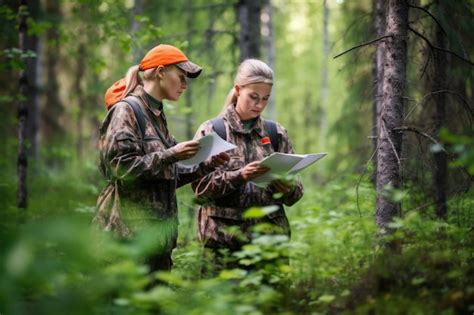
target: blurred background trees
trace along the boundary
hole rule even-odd
[[[304,285],[292,295],[314,303],[297,306],[282,298],[282,307],[334,311],[356,306],[341,301],[348,297],[370,297],[369,292],[387,292],[373,283],[387,281],[390,288],[401,287],[383,278],[383,261],[371,261],[371,237],[377,234],[373,223],[378,215],[380,226],[389,226],[394,238],[424,246],[418,263],[430,261],[425,275],[412,270],[408,282],[417,293],[441,300],[449,307],[465,307],[474,290],[471,286],[461,289],[462,278],[472,276],[472,269],[463,269],[473,258],[464,252],[472,242],[473,209],[472,178],[474,174],[473,121],[473,1],[421,0],[409,1],[285,0],[177,0],[173,1],[141,0],[61,0],[19,1],[5,0],[0,5],[0,109],[0,134],[3,140],[0,150],[0,198],[4,209],[0,226],[2,260],[38,257],[24,254],[32,243],[30,235],[38,230],[35,220],[55,214],[77,217],[81,223],[90,221],[98,192],[104,183],[96,167],[98,128],[106,113],[102,98],[106,89],[124,75],[129,66],[138,63],[147,50],[161,42],[176,45],[205,69],[199,79],[190,81],[188,89],[179,101],[164,103],[171,131],[181,141],[191,138],[200,123],[219,115],[240,61],[248,57],[259,57],[275,70],[275,83],[265,116],[278,121],[287,128],[297,153],[328,151],[327,157],[303,174],[306,191],[304,199],[289,210],[290,220],[297,231],[293,241],[297,282]],[[190,191],[185,187],[180,193],[181,225],[180,247],[177,251],[178,271],[192,266],[194,230],[194,207]],[[442,274],[439,263],[452,273],[445,295],[423,293],[422,286],[443,286],[430,275]],[[409,16],[398,26],[403,29],[401,37],[393,33],[393,14],[400,14],[397,5],[403,5]],[[82,243],[64,243],[57,234],[45,236],[45,241],[70,246],[81,245],[85,256],[92,250]],[[25,219],[33,224],[24,234],[17,228],[20,207]],[[131,280],[141,282],[139,265],[125,267]],[[405,73],[395,80],[386,54]],[[21,285],[9,278],[0,285],[18,285],[13,297],[23,296]],[[80,267],[65,264],[62,268],[76,275],[82,272]],[[108,259],[100,256],[97,261],[83,262],[88,268]],[[396,123],[387,121],[387,111],[395,110]],[[38,279],[38,292],[51,292]],[[391,54],[394,43],[406,52]],[[387,162],[392,171],[384,177],[383,172]],[[265,301],[253,301],[269,312]],[[58,222],[48,222],[49,226],[60,230]],[[86,297],[92,303],[100,303],[100,298]],[[374,266],[374,273],[365,273],[369,265]],[[318,262],[316,267],[308,263],[308,258]],[[188,291],[198,284],[183,285]],[[351,235],[357,244],[351,250]],[[100,288],[106,297],[110,289]],[[449,255],[438,246],[449,248]]]

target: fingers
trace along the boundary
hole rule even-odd
[[[223,160],[225,161],[229,161],[230,159],[230,155],[225,152],[223,152],[219,154],[218,157]]]
[[[287,192],[291,191],[292,187],[278,180],[276,180],[272,182],[272,188],[273,188],[278,191],[282,193],[289,193]]]

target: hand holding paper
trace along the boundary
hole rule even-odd
[[[195,155],[192,158],[180,161],[178,163],[183,166],[187,167],[191,167],[197,165],[203,161],[208,159],[222,152],[228,151],[233,149],[237,146],[220,138],[215,132],[198,139],[199,145],[199,149]]]
[[[261,176],[254,179],[252,181],[260,186],[264,186],[268,183],[280,176],[290,174],[295,174],[299,172],[322,158],[328,154],[326,153],[318,153],[302,155],[292,154],[288,154],[276,152],[262,160],[260,164],[269,168],[271,170]]]

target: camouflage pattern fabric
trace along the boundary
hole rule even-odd
[[[94,222],[104,229],[113,231],[120,238],[130,238],[137,229],[147,229],[156,239],[161,252],[170,253],[176,244],[178,220],[177,211],[176,188],[203,176],[213,170],[202,163],[196,168],[183,168],[178,165],[174,153],[175,138],[169,133],[166,119],[162,108],[151,108],[142,86],[138,86],[132,94],[137,97],[145,117],[146,124],[144,140],[141,135],[133,109],[124,102],[117,103],[110,109],[101,127],[99,143],[100,155],[100,169],[109,182],[100,195],[97,202],[97,210]]]
[[[227,109],[223,116],[227,134],[227,141],[233,143],[238,147],[228,152],[231,157],[229,162],[199,180],[193,182],[192,187],[198,199],[202,204],[198,211],[198,237],[207,247],[216,248],[227,248],[233,250],[237,250],[244,244],[251,240],[251,227],[261,222],[270,223],[276,227],[279,233],[290,235],[290,229],[283,205],[291,206],[303,196],[303,187],[301,182],[297,179],[293,189],[278,199],[273,198],[276,192],[269,188],[261,188],[250,182],[245,182],[240,173],[240,169],[251,162],[261,160],[274,152],[271,142],[261,140],[270,135],[262,128],[263,122],[259,117],[251,129],[246,130],[236,112],[235,107],[231,105]],[[279,209],[258,220],[244,220],[241,215],[248,207],[278,205]],[[294,153],[287,131],[277,122],[277,129],[280,152],[289,153]],[[213,132],[211,121],[206,121],[199,128],[195,136],[195,140]],[[229,231],[229,226],[236,226],[240,232],[234,233]]]

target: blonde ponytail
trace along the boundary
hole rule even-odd
[[[122,95],[122,98],[125,98],[129,93],[133,91],[140,82],[140,79],[138,75],[139,71],[139,67],[140,66],[136,65],[129,68],[125,77],[125,89]]]

